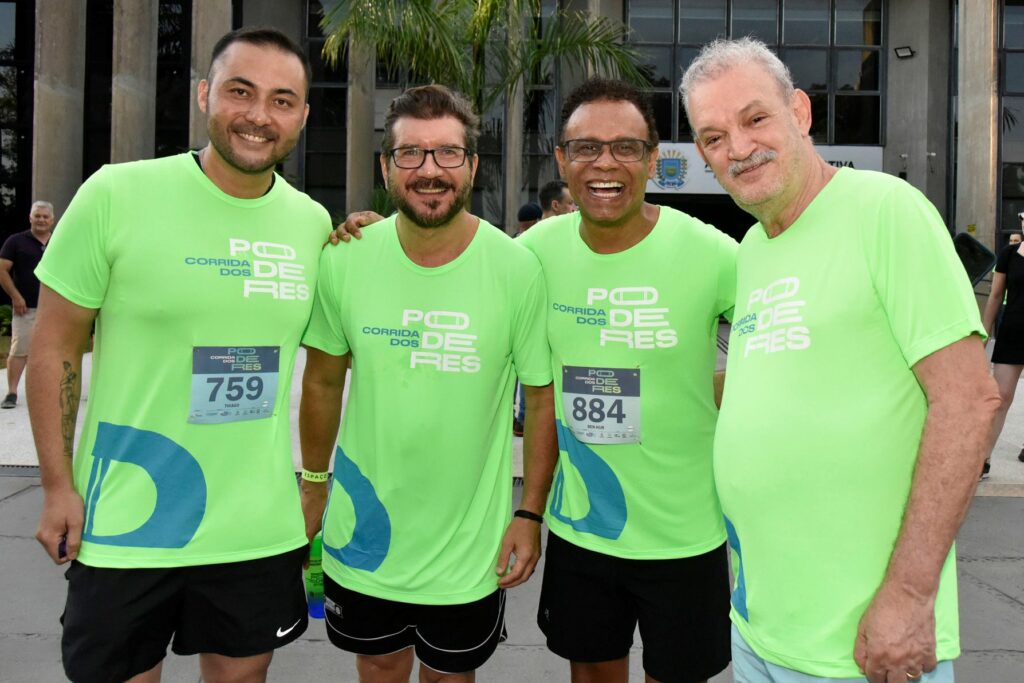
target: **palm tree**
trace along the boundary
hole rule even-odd
[[[505,105],[507,120],[522,119],[522,96],[525,83],[547,78],[556,62],[579,73],[594,73],[621,78],[641,86],[648,85],[638,52],[625,41],[630,30],[619,22],[579,11],[566,11],[541,0],[324,0],[321,28],[325,36],[324,59],[333,65],[354,46],[367,46],[388,73],[407,73],[420,82],[439,82],[460,91],[476,103],[479,113],[491,111],[494,105]],[[509,139],[504,152],[505,208],[495,207],[494,215],[514,216],[522,188],[522,155],[518,140]]]
[[[378,59],[391,73],[405,69],[429,81],[446,84],[473,99],[484,112],[501,97],[513,94],[528,74],[535,73],[556,59],[572,67],[587,67],[611,77],[620,77],[641,86],[648,83],[638,66],[641,56],[624,41],[629,30],[619,22],[581,12],[556,9],[546,18],[541,31],[542,0],[339,0],[325,3],[321,27],[326,37],[324,55],[333,65],[348,48],[350,37],[376,46]]]

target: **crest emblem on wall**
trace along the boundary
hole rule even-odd
[[[688,162],[685,156],[680,151],[670,149],[661,154],[656,163],[655,177],[651,180],[660,188],[666,190],[678,190],[685,185],[687,176]]]

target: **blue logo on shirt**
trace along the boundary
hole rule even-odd
[[[182,548],[193,538],[205,513],[207,490],[204,474],[194,456],[174,441],[155,432],[100,421],[92,454],[94,458],[85,496],[85,524],[82,537],[84,541],[105,545],[156,548]],[[156,501],[150,517],[138,528],[121,534],[100,535],[93,532],[96,508],[101,495],[102,487],[112,462],[126,463],[140,468],[152,479],[156,492]]]
[[[559,419],[556,423],[559,446],[568,454],[569,461],[579,473],[584,483],[589,501],[589,512],[581,519],[573,519],[562,513],[565,474],[563,465],[559,467],[554,483],[549,510],[552,516],[580,532],[589,533],[614,540],[620,536],[626,523],[627,509],[623,489],[615,473],[606,462],[591,449],[579,441]]]
[[[739,564],[739,570],[737,573],[735,586],[731,598],[732,605],[740,616],[749,622],[749,616],[746,598],[745,579],[742,560],[741,546],[734,526],[728,517],[724,517],[728,540],[730,546],[736,554]]]
[[[391,524],[389,516],[370,481],[361,472],[355,462],[348,458],[340,447],[336,447],[334,480],[350,497],[355,516],[355,521],[351,538],[345,546],[340,548],[329,545],[324,536],[323,547],[325,552],[347,566],[372,572],[379,567],[387,555],[390,546]],[[325,519],[330,517],[325,511]],[[332,490],[332,498],[336,491]]]

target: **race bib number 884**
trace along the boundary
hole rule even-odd
[[[573,366],[563,366],[562,397],[563,414],[566,424],[577,439],[585,443],[606,444],[638,443],[640,439],[640,369],[597,368]]]

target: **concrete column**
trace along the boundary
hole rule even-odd
[[[282,32],[299,45],[303,44],[306,13],[306,2],[302,0],[244,0],[242,15],[243,25],[247,27],[272,27]],[[300,161],[302,147],[298,145],[283,163],[282,175],[292,184],[301,187],[302,165]],[[229,17],[231,3],[227,0],[219,0],[228,6]],[[208,2],[211,0],[193,0],[193,2]]]
[[[887,93],[887,143],[883,155],[883,170],[893,174],[905,174],[906,180],[926,195],[948,222],[951,217],[947,216],[948,120],[946,113],[948,106],[950,56],[949,35],[951,10],[948,5],[927,0],[908,0],[889,4],[889,47],[911,46],[917,53],[910,59],[896,59],[890,49],[888,56],[888,79],[884,87]]]
[[[962,0],[959,4],[959,46],[957,167],[955,232],[973,231],[976,238],[991,248],[995,247],[997,204],[997,172],[999,133],[997,58],[997,4],[988,0]]]
[[[371,206],[374,181],[374,159],[375,99],[376,71],[374,46],[354,39],[350,44],[348,54],[349,63],[348,68],[349,85],[347,96],[346,158],[344,171],[346,175],[346,194],[345,209],[347,213],[365,209]]]
[[[523,192],[523,166],[525,159],[523,154],[524,118],[524,92],[523,83],[506,98],[504,153],[503,157],[504,193],[504,231],[513,236],[518,230],[517,214],[519,207],[529,199]]]
[[[505,117],[502,164],[502,172],[504,183],[503,212],[504,216],[503,227],[506,233],[514,236],[518,230],[517,214],[519,207],[527,200],[523,192],[523,163],[524,101],[525,79],[520,79],[512,92],[505,94]],[[523,41],[523,17],[510,14],[507,40],[514,45]]]
[[[42,199],[52,202],[58,217],[62,215],[82,180],[82,165],[86,0],[36,0],[36,16],[33,130],[32,199]]]
[[[194,0],[192,4],[191,65],[191,100],[189,120],[189,147],[195,149],[205,146],[208,140],[206,116],[199,110],[197,97],[198,83],[207,77],[210,65],[210,55],[217,40],[231,30],[232,6],[228,0],[211,1],[207,0]]]
[[[157,44],[159,0],[114,0],[112,96],[111,105],[111,159],[112,163],[152,158],[155,151],[156,81]]]

